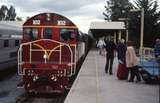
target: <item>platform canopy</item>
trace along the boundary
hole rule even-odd
[[[115,32],[122,30],[125,30],[126,29],[125,26],[124,22],[112,22],[105,21],[101,22],[91,22],[90,29],[90,30],[94,37],[97,37],[95,38],[107,35],[111,35]]]

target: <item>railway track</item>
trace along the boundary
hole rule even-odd
[[[64,94],[40,94],[32,95],[24,94],[17,98],[16,102],[14,103],[63,103],[65,99],[66,95],[66,93]]]
[[[6,68],[3,70],[2,71],[0,67],[0,81],[12,76],[17,72],[17,65],[16,65],[14,66],[13,66]]]

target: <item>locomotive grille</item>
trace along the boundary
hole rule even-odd
[[[40,39],[42,40],[38,40],[26,43],[21,44],[18,53],[18,63],[19,73],[20,75],[24,75],[25,74],[23,68],[24,68],[23,66],[28,64],[31,65],[36,65],[34,66],[36,67],[31,67],[34,68],[39,68],[37,67],[36,66],[37,65],[41,64],[42,65],[56,64],[60,65],[65,64],[69,66],[70,67],[70,71],[69,72],[65,71],[67,74],[71,76],[72,75],[75,73],[76,61],[76,45],[70,45],[56,41],[48,39]],[[58,45],[51,49],[44,49],[44,47],[39,44],[43,41],[47,41],[51,43],[58,44]],[[70,53],[70,57],[64,53],[67,51],[65,51],[66,49],[63,50],[64,47],[67,48]],[[50,68],[56,69],[55,65],[54,65]],[[26,49],[27,47],[28,52],[27,52],[22,49]],[[26,54],[28,54],[28,56],[23,54],[23,51]],[[67,59],[65,58],[69,58],[67,62],[66,61]],[[64,74],[63,72],[61,75]],[[57,54],[56,55],[56,56],[53,55]],[[32,48],[35,47],[37,48]],[[23,59],[26,58],[28,59]],[[71,74],[68,74],[69,73]]]

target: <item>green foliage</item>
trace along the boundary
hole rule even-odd
[[[136,0],[135,3],[135,8],[138,9],[144,8],[144,46],[151,47],[153,47],[155,39],[159,36],[160,38],[160,23],[158,22],[160,19],[160,11],[158,11],[158,6],[157,1],[153,0]],[[140,26],[141,24],[140,19],[141,15],[140,17],[140,11],[138,14],[138,12],[136,13],[130,13],[130,17],[129,15],[130,20],[129,27],[130,27],[129,31],[130,31],[131,38],[136,38],[134,39],[140,40]],[[139,41],[136,42],[139,43]]]
[[[13,21],[15,21],[16,13],[15,12],[15,8],[12,6],[11,6],[7,13],[7,15],[6,20]]]
[[[0,21],[3,21],[1,20],[6,21],[15,21],[16,19],[16,12],[14,7],[12,6],[10,6],[9,10],[8,7],[4,5],[2,5],[0,9]]]
[[[16,20],[19,21],[23,21],[21,17],[16,17]]]
[[[135,12],[131,12],[131,9],[137,9],[141,10],[141,8],[144,8],[144,42],[144,46],[151,47],[154,45],[154,42],[157,37],[160,37],[160,11],[158,11],[159,7],[157,1],[159,0],[135,0],[134,3],[129,2],[129,0],[109,0],[106,2],[107,4],[105,7],[105,12],[103,12],[103,15],[106,17],[103,19],[111,21],[117,21],[119,17],[120,18],[128,18],[129,26],[129,40],[133,40],[137,45],[138,47],[139,45],[140,39],[140,35],[141,17],[141,13],[140,11]]]
[[[3,5],[2,5],[0,9],[0,20],[5,20],[7,12],[8,12],[8,10],[7,6]]]
[[[126,18],[128,14],[128,13],[130,10],[131,8],[132,10],[132,4],[128,1],[130,0],[110,0],[105,2],[108,4],[105,6],[105,12],[103,12],[104,17],[105,15],[105,20],[111,20],[114,21],[119,19],[117,18]]]

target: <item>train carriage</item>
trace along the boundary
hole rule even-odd
[[[22,77],[22,82],[18,84],[20,85],[18,86],[23,86],[27,92],[38,92],[42,93],[59,92],[64,92],[65,88],[67,88],[67,87],[69,83],[69,77],[73,76],[76,72],[76,63],[79,59],[84,53],[84,51],[82,48],[84,48],[84,43],[80,43],[78,40],[79,35],[78,28],[74,23],[65,17],[61,15],[54,13],[43,13],[32,17],[25,22],[23,26],[23,36],[22,43],[20,46],[18,53],[18,74],[23,76]],[[80,54],[79,55],[79,50],[82,53]]]

